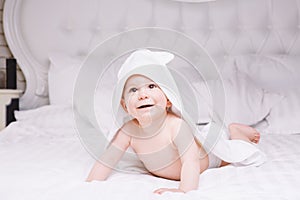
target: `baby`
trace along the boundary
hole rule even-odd
[[[123,108],[132,118],[121,127],[118,131],[105,152],[93,167],[86,181],[99,180],[105,180],[109,175],[126,150],[131,147],[149,172],[155,176],[173,180],[180,180],[179,188],[160,188],[154,191],[154,193],[161,194],[167,191],[172,192],[187,192],[198,188],[199,178],[199,174],[211,167],[210,157],[200,143],[195,137],[192,130],[186,121],[176,114],[171,111],[173,104],[158,83],[146,76],[141,74],[129,73],[128,78],[126,78],[120,102]],[[242,140],[251,143],[258,143],[261,135],[254,129],[248,126],[234,123],[229,126],[230,140]],[[221,167],[230,163],[219,159],[219,163],[212,167]],[[152,53],[148,50],[140,50],[131,55],[136,57],[140,53]]]

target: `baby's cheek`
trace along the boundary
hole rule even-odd
[[[127,98],[125,102],[127,107],[132,109],[134,105],[134,99],[132,98]]]
[[[135,112],[133,111],[135,111],[132,106],[128,105],[127,109],[129,114],[134,114]]]
[[[162,103],[160,103],[163,108],[166,108],[167,106],[167,100],[165,96],[161,96],[160,102]]]

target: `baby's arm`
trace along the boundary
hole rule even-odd
[[[111,172],[113,168],[121,158],[128,147],[129,147],[130,143],[130,137],[124,133],[120,130],[116,135],[112,141],[110,145],[101,157],[99,161],[96,161],[86,180],[87,181],[89,182],[95,180],[104,180],[108,177]]]
[[[187,192],[191,190],[196,190],[198,187],[200,171],[200,162],[199,155],[200,153],[197,146],[195,142],[192,142],[191,146],[187,149],[187,150],[181,157],[182,166],[181,171],[181,177],[179,189],[183,191],[183,192]]]
[[[184,192],[188,192],[188,191],[197,189],[198,187],[200,171],[200,153],[199,148],[196,143],[191,129],[187,123],[183,121],[182,121],[179,132],[174,137],[174,142],[178,149],[178,151],[181,156],[181,161],[182,165],[181,172],[181,177],[179,189],[183,191]]]

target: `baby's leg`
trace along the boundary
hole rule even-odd
[[[235,123],[233,123],[229,125],[230,138],[233,140],[236,139],[238,139],[250,142],[257,143],[259,142],[260,138],[260,133],[255,129],[249,126],[241,124]]]
[[[249,142],[258,143],[260,138],[260,133],[255,129],[249,126],[241,124],[235,123],[233,123],[229,125],[230,139],[232,140],[236,139],[243,140]],[[220,167],[228,165],[229,163],[222,160],[220,166]]]

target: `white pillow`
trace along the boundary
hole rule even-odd
[[[54,54],[49,57],[50,61],[50,65],[48,73],[49,100],[51,105],[72,105],[72,97],[76,79],[79,72],[80,68],[83,58],[79,57],[72,57],[66,56],[59,54]]]
[[[26,126],[31,125],[36,127],[41,128],[46,132],[51,129],[56,129],[57,131],[53,132],[53,133],[61,136],[65,135],[69,135],[71,132],[71,135],[75,135],[75,124],[73,114],[73,110],[71,106],[57,105],[47,105],[35,109],[20,111],[16,111],[14,112],[17,122],[24,123],[22,122],[26,123]],[[58,131],[58,130],[60,130],[62,129],[65,131]],[[66,131],[67,130],[72,130],[70,131]]]
[[[72,105],[72,101],[75,84],[77,77],[84,59],[84,57],[72,57],[61,54],[52,54],[49,58],[50,62],[50,66],[48,74],[49,98],[51,105]],[[95,95],[95,105],[90,105],[95,107],[96,117],[98,121],[98,124],[101,124],[101,131],[107,132],[111,127],[112,122],[111,111],[111,97],[114,85],[115,74],[114,70],[110,68],[107,73],[105,73],[103,78],[97,88]]]
[[[221,98],[220,93],[222,81],[218,80],[208,81],[208,85],[213,89],[209,93],[208,89],[203,82],[201,83],[194,83],[195,89],[196,87],[198,93],[198,97],[200,101],[205,101],[205,105],[202,105],[202,110],[201,119],[209,118],[211,115],[211,110],[214,109],[217,114],[221,116],[221,111],[225,108],[225,124],[228,125],[233,122],[245,124],[250,125],[254,125],[256,124],[265,118],[273,107],[275,105],[282,99],[282,96],[277,94],[268,92],[256,86],[251,80],[248,76],[242,73],[237,70],[232,70],[232,76],[223,80],[224,87],[225,91],[225,106],[224,103],[224,99]],[[217,103],[216,105],[212,105],[212,101],[210,93],[214,93],[214,97]],[[204,121],[199,121],[200,124]],[[201,110],[198,111],[201,113]]]
[[[271,92],[275,92],[279,93],[284,94],[288,91],[294,90],[300,83],[299,79],[300,69],[299,65],[300,59],[292,56],[286,56],[282,57],[276,56],[265,56],[248,55],[244,56],[236,56],[235,61],[236,67],[242,72],[246,74],[253,80],[255,84]]]
[[[300,93],[298,88],[300,84],[300,57],[296,56],[260,56],[248,55],[246,56],[239,56],[235,57],[236,67],[240,70],[246,73],[254,80],[256,84],[271,91],[279,92],[285,96],[285,97],[280,103],[273,107],[266,119],[268,126],[263,132],[281,134],[300,133]]]
[[[96,92],[94,96],[94,107],[95,113],[97,120],[97,122],[103,132],[107,133],[116,131],[120,126],[118,127],[114,127],[114,119],[112,113],[113,113],[113,109],[112,107],[114,87],[116,85],[117,81],[117,70],[115,66],[116,65],[120,64],[117,62],[118,64],[115,63],[113,66],[109,67],[106,71],[98,81],[96,88]]]
[[[265,132],[271,134],[283,134],[300,133],[300,90],[287,94],[283,100],[271,110],[270,114],[266,119],[268,123],[268,126]]]

